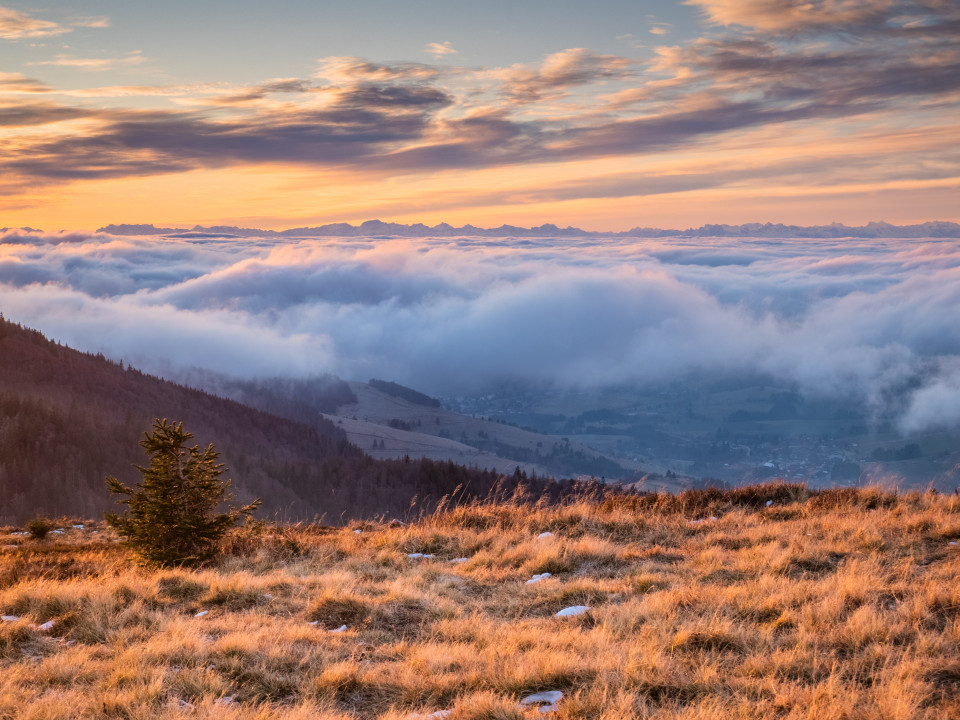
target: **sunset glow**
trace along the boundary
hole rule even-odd
[[[371,219],[481,225],[553,223],[620,231],[635,226],[689,227],[708,222],[863,223],[874,219],[897,223],[960,219],[960,70],[960,8],[940,0],[800,3],[775,0],[691,0],[685,4],[608,2],[596,4],[530,2],[508,13],[506,3],[485,3],[483,10],[439,3],[285,3],[236,11],[228,2],[143,4],[95,2],[0,8],[0,209],[3,225],[91,230],[108,223],[233,224],[271,228]]]
[[[0,658],[0,717],[305,720],[960,719],[960,0],[0,0]]]

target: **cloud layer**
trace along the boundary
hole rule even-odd
[[[814,394],[849,397],[868,402],[879,412],[893,411],[906,432],[960,422],[950,400],[960,394],[960,241],[912,239],[556,238],[335,238],[319,239],[119,237],[78,233],[48,234],[21,232],[0,235],[0,308],[8,317],[36,327],[76,347],[105,353],[156,371],[191,365],[239,375],[305,375],[328,371],[350,379],[389,378],[435,393],[466,392],[503,377],[587,387],[624,382],[661,382],[689,372],[766,372]]]

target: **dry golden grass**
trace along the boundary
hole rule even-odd
[[[538,717],[536,709],[518,707],[519,698],[537,691],[562,690],[558,720],[645,718],[845,718],[852,720],[960,717],[960,544],[960,499],[931,494],[891,495],[874,490],[813,495],[798,486],[770,485],[744,491],[570,502],[558,508],[513,501],[449,509],[410,524],[356,524],[350,528],[267,527],[237,531],[216,564],[201,570],[142,570],[99,525],[55,535],[41,543],[10,534],[0,552],[0,612],[20,619],[0,622],[0,717],[26,720],[84,718],[381,718],[395,720],[451,709],[450,720]],[[560,619],[553,614],[572,604],[592,607],[585,615]],[[530,576],[546,572],[554,576],[528,586]]]

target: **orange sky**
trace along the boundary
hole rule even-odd
[[[960,9],[934,0],[801,3],[793,0],[691,0],[681,8],[665,2],[623,34],[613,19],[620,4],[609,0],[610,23],[576,18],[526,43],[506,37],[493,53],[456,34],[458,17],[436,19],[436,3],[413,3],[409,11],[427,28],[408,49],[392,34],[380,58],[369,40],[390,30],[342,16],[343,32],[323,43],[341,54],[325,54],[282,33],[311,19],[287,12],[254,43],[255,27],[233,21],[235,64],[196,40],[177,47],[183,59],[157,40],[159,15],[101,2],[103,12],[80,18],[62,2],[35,9],[0,9],[0,226],[93,229],[109,223],[224,224],[278,228],[376,218],[401,222],[539,225],[546,222],[600,230],[764,221],[804,224],[881,220],[899,224],[960,218],[960,40],[942,29],[960,21]],[[177,1],[172,6],[194,33],[216,30],[216,21]],[[500,37],[495,13],[489,24],[474,28],[481,37]],[[244,46],[274,48],[255,61],[244,55]]]

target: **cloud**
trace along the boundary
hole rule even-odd
[[[442,42],[431,42],[425,47],[425,51],[436,59],[440,59],[449,55],[456,54],[458,52],[452,45],[451,41],[444,41]]]
[[[22,127],[43,125],[88,116],[92,114],[77,108],[66,107],[52,102],[27,102],[19,101],[15,104],[0,103],[0,127]]]
[[[584,48],[573,48],[546,56],[541,64],[534,66],[519,64],[490,73],[501,82],[503,94],[513,100],[529,103],[541,100],[545,97],[562,93],[571,88],[609,79],[629,76],[637,62],[623,56],[596,54]]]
[[[951,428],[960,425],[960,364],[955,356],[941,361],[935,375],[922,387],[913,393],[899,423],[901,430],[908,434],[937,429]]]
[[[0,39],[9,40],[15,40],[48,37],[69,33],[76,27],[95,28],[108,28],[111,22],[105,17],[72,17],[61,23],[39,19],[17,10],[11,8],[0,6]]]
[[[52,87],[36,79],[26,77],[19,73],[10,73],[0,72],[0,95],[5,94],[42,94],[52,92]]]
[[[35,185],[239,167],[271,169],[293,165],[359,182],[451,169],[530,167],[546,175],[545,165],[612,159],[636,163],[667,155],[725,148],[725,171],[663,173],[674,192],[746,182],[740,168],[771,165],[760,161],[750,138],[760,136],[770,156],[819,159],[821,173],[804,172],[795,185],[813,192],[824,185],[865,184],[881,176],[897,182],[919,182],[936,173],[958,177],[954,138],[941,139],[941,161],[925,157],[906,162],[895,142],[905,128],[943,138],[942,126],[953,127],[960,87],[960,7],[942,0],[826,0],[778,2],[771,0],[696,0],[696,4],[718,27],[702,37],[657,49],[651,60],[574,48],[548,54],[538,62],[499,67],[465,67],[447,63],[380,63],[353,56],[323,57],[310,77],[271,78],[258,83],[155,87],[136,85],[62,90],[10,73],[0,76],[0,93],[47,93],[50,103],[5,103],[0,112],[9,140],[0,164],[6,194]],[[648,194],[649,183],[628,181],[629,173],[611,172],[608,181],[581,182],[582,197],[630,197],[633,186]],[[53,57],[38,62],[94,70],[141,61],[138,54],[122,58]],[[839,137],[872,144],[850,168],[834,160]],[[555,195],[574,199],[575,184],[558,179]],[[650,18],[654,30],[670,27]],[[83,117],[83,124],[56,121]],[[792,139],[809,135],[802,147]]]
[[[225,105],[244,104],[262,100],[270,96],[280,94],[300,94],[314,91],[316,87],[310,83],[298,78],[289,78],[285,79],[276,79],[255,87],[245,89],[238,93],[233,93],[223,96],[215,96],[209,103],[216,105]],[[186,94],[183,89],[177,94]]]
[[[0,39],[11,40],[17,40],[27,38],[35,38],[52,36],[70,32],[71,28],[63,26],[53,22],[35,18],[11,8],[0,7]]]
[[[87,17],[80,17],[70,20],[70,24],[77,27],[98,28],[106,28],[110,27],[111,23],[109,18],[104,16],[89,16]]]
[[[925,2],[898,2],[894,0],[687,0],[687,4],[699,7],[713,23],[721,25],[738,25],[772,32],[796,31],[814,27],[826,27],[839,28],[860,25],[885,18],[896,6],[943,6],[936,0]]]
[[[331,56],[318,61],[319,69],[314,73],[314,77],[341,86],[348,86],[359,83],[427,82],[435,79],[444,73],[443,69],[428,64],[408,62],[389,64],[371,62],[362,58],[353,56]]]
[[[59,54],[52,60],[30,62],[26,65],[37,66],[50,66],[69,67],[87,71],[105,71],[123,67],[130,67],[139,65],[146,62],[146,58],[137,50],[122,57],[116,58],[79,58],[63,54]]]
[[[348,378],[387,377],[434,393],[463,392],[506,378],[579,387],[667,381],[687,374],[765,373],[815,396],[842,397],[871,406],[879,417],[892,417],[905,433],[960,423],[949,401],[960,391],[960,330],[954,316],[960,301],[960,241],[887,238],[815,240],[597,237],[487,238],[482,237],[271,239],[140,237],[16,231],[0,235],[0,306],[8,317],[38,327],[69,344],[167,372],[183,365],[247,375],[334,373]]]
[[[429,112],[445,100],[439,92],[394,88],[375,90],[356,89],[328,107],[280,115],[265,113],[252,122],[210,121],[190,112],[126,112],[102,113],[97,116],[110,122],[94,136],[69,136],[34,145],[32,151],[8,162],[8,167],[22,174],[50,178],[122,177],[184,171],[200,167],[219,167],[240,163],[284,162],[334,165],[343,162],[354,162],[396,144],[415,141],[423,137]],[[52,108],[45,113],[27,114],[10,109],[11,122],[37,121],[54,114]]]

